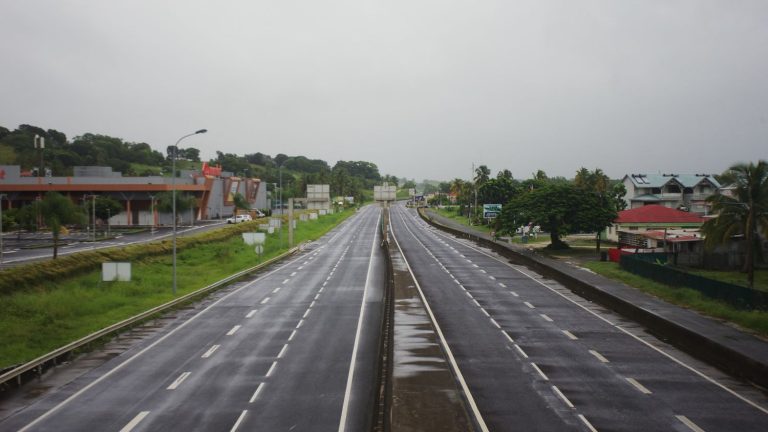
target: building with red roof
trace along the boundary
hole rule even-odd
[[[645,206],[619,212],[612,226],[608,227],[607,232],[607,237],[609,240],[620,241],[620,232],[632,234],[648,231],[681,230],[696,230],[708,219],[695,214],[659,205],[647,205]]]

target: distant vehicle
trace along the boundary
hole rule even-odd
[[[263,212],[259,210],[255,210],[255,214],[257,218],[261,218],[266,216]]]
[[[239,215],[228,218],[226,221],[229,224],[250,221],[252,220],[252,217],[248,214],[242,214],[244,215]]]

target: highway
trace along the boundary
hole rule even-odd
[[[45,431],[246,431],[356,431],[369,430],[375,400],[385,268],[378,231],[380,208],[369,205],[293,258],[266,274],[238,283],[238,287],[186,321],[114,359],[1,423],[0,430]]]
[[[738,431],[768,431],[768,414],[764,398],[757,402],[725,387],[694,366],[676,358],[629,330],[632,324],[594,311],[554,282],[496,256],[489,251],[431,228],[412,210],[399,205],[391,208],[391,222],[394,238],[403,252],[443,338],[444,349],[453,362],[455,375],[464,388],[466,402],[480,430],[503,431]]]

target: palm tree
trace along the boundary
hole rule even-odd
[[[81,222],[83,215],[79,207],[74,204],[69,198],[57,192],[47,192],[43,199],[39,203],[40,212],[45,223],[51,230],[53,239],[53,259],[56,259],[58,254],[58,247],[61,229],[64,225]]]
[[[746,164],[741,163],[731,166],[722,176],[724,183],[735,186],[732,196],[720,194],[711,196],[708,200],[712,205],[712,209],[718,216],[704,223],[701,230],[706,235],[706,244],[709,248],[728,242],[734,236],[743,235],[745,239],[745,261],[741,272],[747,272],[749,286],[754,287],[754,259],[762,255],[758,231],[764,236],[768,236],[768,163],[761,159],[756,165],[752,163]]]

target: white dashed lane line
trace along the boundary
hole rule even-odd
[[[552,388],[556,395],[562,399],[566,405],[570,408],[574,408],[574,406],[570,401],[556,386],[552,386]]]
[[[201,358],[207,358],[211,357],[216,350],[221,346],[219,345],[213,345],[212,347],[201,356]]]
[[[535,363],[531,362],[531,365],[541,377],[543,380],[548,381],[549,379],[543,372]]]
[[[569,331],[567,330],[562,330],[562,331],[568,338],[572,340],[576,340],[578,339],[577,336],[576,336]]]
[[[248,412],[247,410],[243,410],[233,426],[230,430],[230,432],[236,432],[238,428],[245,418]]]
[[[269,303],[270,297],[267,297],[261,301],[261,304],[266,304],[268,301]]]
[[[532,309],[536,307],[535,306],[528,302],[524,302],[524,304],[528,307]]]
[[[609,363],[609,360],[595,350],[589,350],[589,353],[596,357],[600,362],[605,363]]]
[[[260,383],[249,401],[249,403],[253,403],[257,398],[264,387],[265,384],[263,383],[264,382]]]
[[[119,431],[122,432],[129,432],[133,430],[150,412],[151,411],[143,411],[138,414],[127,424]]]
[[[627,377],[626,380],[631,384],[639,391],[644,394],[651,394],[652,392],[636,380],[632,378]]]
[[[236,325],[225,335],[230,336],[237,332],[241,327],[241,325]]]
[[[183,382],[183,381],[187,379],[191,373],[192,372],[184,372],[171,384],[167,387],[167,390],[174,390],[180,386]]]
[[[254,309],[250,311],[246,316],[246,318],[252,318],[257,311],[258,310]]]
[[[705,431],[685,416],[681,415],[676,415],[675,417],[681,422],[685,425],[691,430],[695,432],[705,432]]]

